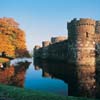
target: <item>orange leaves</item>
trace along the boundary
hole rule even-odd
[[[17,28],[19,24],[16,22],[15,22],[13,18],[9,18],[3,17],[5,18],[0,18],[0,22],[2,25],[3,26],[9,26],[16,27]]]
[[[0,52],[6,51],[5,52],[10,55],[14,55],[14,47],[11,43],[11,40],[10,42],[8,36],[1,34],[0,35]]]
[[[9,55],[13,56],[18,55],[19,52],[16,52],[14,51],[23,50],[21,51],[25,50],[26,51],[25,36],[25,35],[24,31],[19,28],[18,26],[19,24],[18,23],[13,20],[15,19],[9,18],[0,18],[0,44],[1,42],[0,47],[0,52],[3,52],[4,51]]]

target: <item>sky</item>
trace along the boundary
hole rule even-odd
[[[51,37],[62,36],[66,36],[67,38],[67,22],[69,22],[74,18],[78,18],[76,19],[83,18],[91,18],[96,20],[100,20],[100,0],[0,0],[0,18],[4,17],[13,18],[21,25],[19,27],[25,31],[26,38],[26,42],[28,50],[32,50],[33,49],[35,45],[41,45],[42,43],[42,41],[48,40],[49,40],[49,42]]]

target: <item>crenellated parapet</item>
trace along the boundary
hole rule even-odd
[[[91,25],[95,26],[95,20],[87,18],[80,18],[78,21],[77,19],[76,26],[85,25]]]
[[[80,18],[78,21],[75,17],[71,22],[68,22],[68,27],[74,26],[78,27],[76,26],[86,25],[90,25],[95,26],[96,22],[95,24],[95,20],[87,18]]]
[[[73,19],[70,23],[69,21],[67,25],[68,33],[71,35],[68,35],[68,38],[70,38],[70,36],[76,37],[78,34],[81,34],[81,36],[86,34],[87,30],[89,34],[94,34],[95,32],[95,24],[96,26],[95,20],[86,18],[87,19],[80,18],[79,20],[75,19]]]

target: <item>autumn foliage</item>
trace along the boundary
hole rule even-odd
[[[9,18],[0,18],[0,53],[2,52],[6,52],[7,55],[17,57],[24,56],[28,55],[28,52],[26,48],[25,35],[24,31],[19,28],[19,24],[18,23],[13,20],[15,19]]]

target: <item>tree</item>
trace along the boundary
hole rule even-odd
[[[5,51],[6,53],[7,54],[11,56],[13,56],[18,57],[24,55],[22,56],[26,56],[24,54],[26,51],[28,53],[27,49],[26,48],[25,35],[24,31],[19,28],[19,24],[16,22],[15,22],[13,18],[7,18],[3,17],[5,18],[0,18],[0,44],[1,42],[0,47],[0,52],[1,52]],[[21,53],[19,53],[20,50]]]

